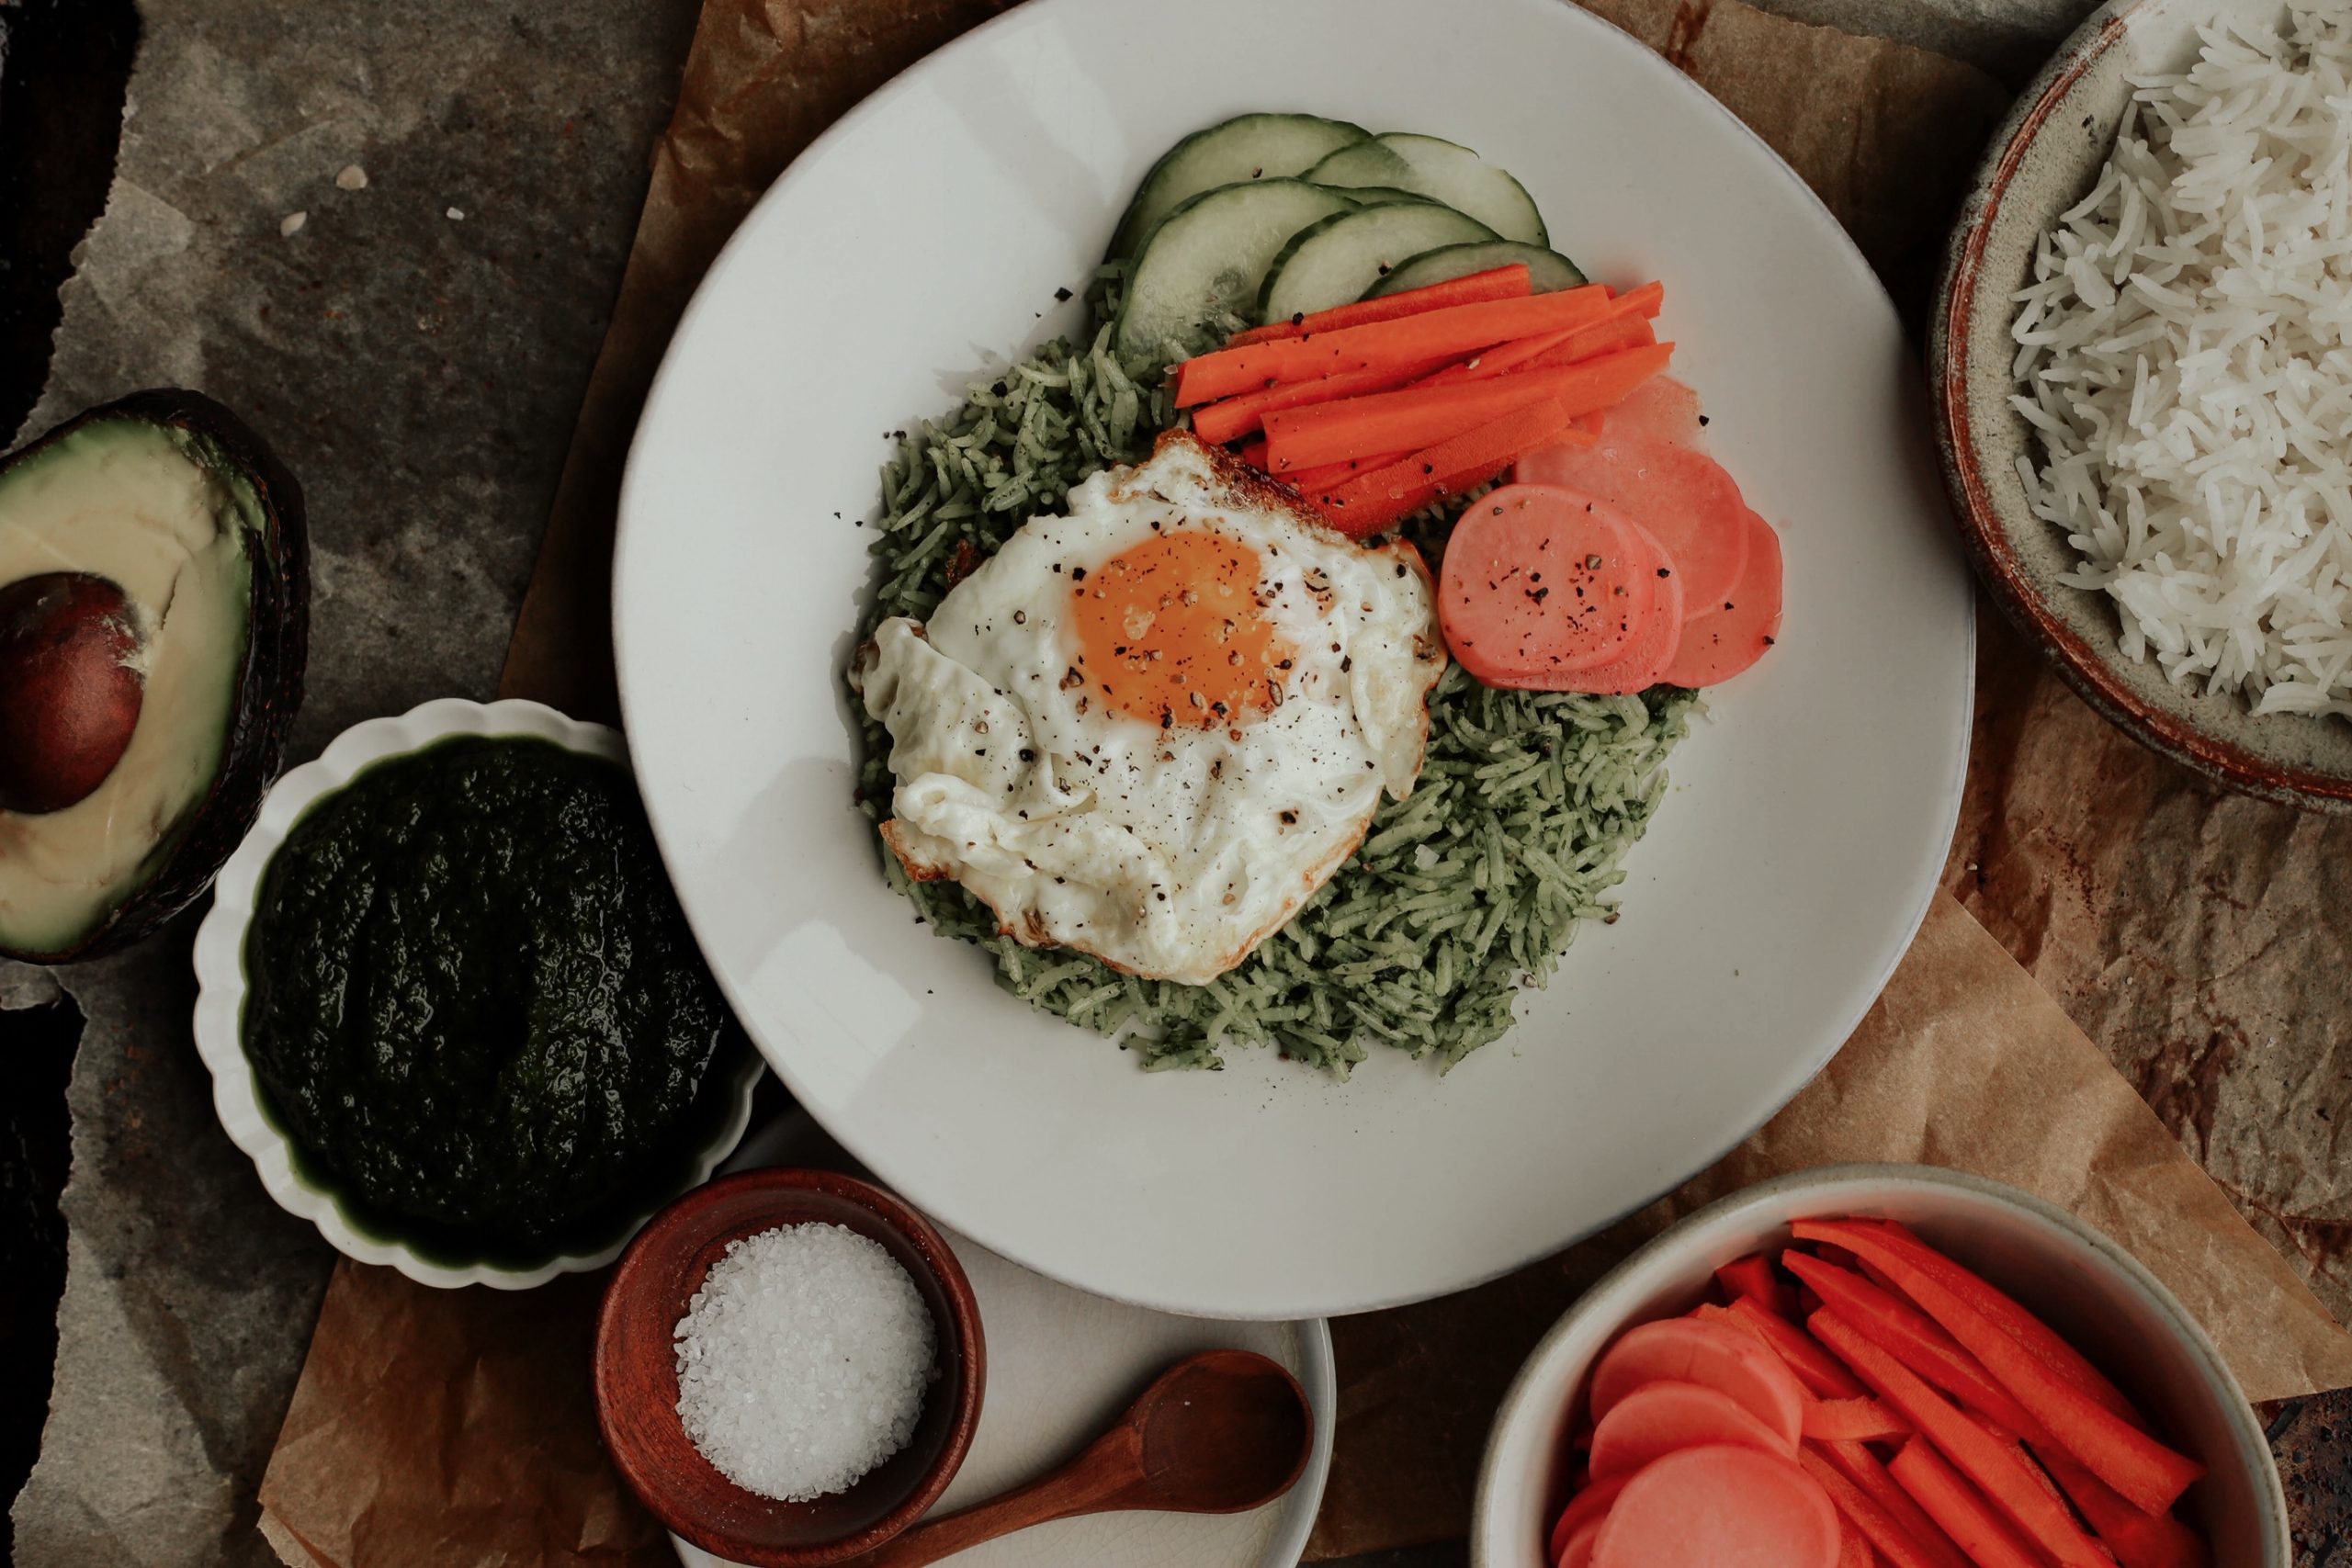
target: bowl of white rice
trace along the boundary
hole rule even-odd
[[[2115,0],[2092,17],[2018,103],[1955,230],[1931,326],[1932,405],[1948,481],[1975,565],[1996,604],[2095,709],[2153,748],[2234,789],[2304,807],[2352,812],[2352,10],[2338,0]]]

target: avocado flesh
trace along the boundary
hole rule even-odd
[[[83,570],[120,585],[141,629],[145,692],[139,722],[119,763],[92,795],[62,810],[37,816],[0,811],[0,948],[28,953],[64,953],[81,943],[163,867],[221,773],[250,640],[254,543],[266,523],[254,490],[191,431],[132,417],[99,418],[79,424],[0,471],[0,584],[51,570]]]

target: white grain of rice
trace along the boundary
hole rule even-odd
[[[2063,581],[2110,595],[2120,612],[2122,649],[2134,660],[2154,657],[2173,682],[2240,693],[2258,712],[2352,715],[2352,5],[2297,6],[2286,38],[2206,30],[2199,60],[2186,74],[2134,78],[2136,111],[2091,192],[2041,238],[2013,327],[2018,411],[2039,434],[2045,461],[2018,465],[2037,515],[2066,535],[2080,562]]]

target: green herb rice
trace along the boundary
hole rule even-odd
[[[1696,699],[1672,687],[1621,697],[1487,690],[1454,665],[1431,693],[1430,740],[1420,781],[1408,800],[1385,802],[1359,851],[1295,917],[1237,967],[1205,987],[1136,978],[1069,949],[1031,949],[998,932],[994,915],[951,880],[913,884],[876,838],[885,874],[943,934],[975,942],[993,957],[1001,985],[1040,1009],[1118,1040],[1151,1068],[1220,1067],[1225,1046],[1265,1044],[1343,1077],[1374,1042],[1451,1066],[1510,1029],[1518,987],[1545,982],[1583,919],[1615,919],[1611,888],[1665,789],[1665,761]],[[1056,339],[995,379],[977,383],[956,412],[910,434],[883,471],[876,592],[865,632],[892,615],[925,620],[947,589],[950,565],[986,557],[1033,514],[1061,512],[1069,490],[1103,467],[1143,459],[1174,412],[1156,373],[1121,364],[1109,348],[1119,276],[1109,267],[1090,294],[1095,330],[1084,346]],[[870,818],[886,817],[892,790],[887,730],[868,719],[859,800]],[[1438,570],[1444,540],[1464,501],[1418,516],[1405,530]]]

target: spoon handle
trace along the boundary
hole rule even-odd
[[[1141,1480],[1141,1434],[1133,1427],[1124,1423],[1105,1434],[1068,1464],[1016,1490],[949,1515],[920,1523],[845,1568],[921,1568],[987,1541],[1055,1519],[1115,1507],[1120,1495]]]

